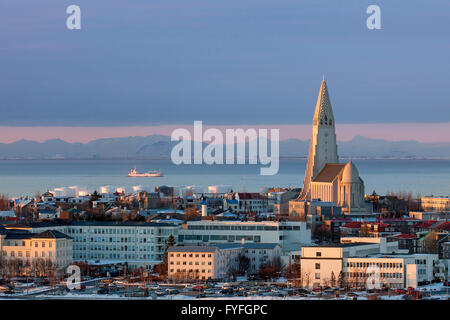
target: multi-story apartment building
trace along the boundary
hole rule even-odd
[[[248,257],[250,261],[250,265],[247,271],[250,275],[251,274],[257,273],[260,268],[264,265],[272,262],[276,259],[281,257],[282,252],[281,247],[278,243],[242,243],[243,253]]]
[[[446,196],[426,196],[421,198],[421,205],[423,210],[428,211],[450,211],[450,197]]]
[[[377,255],[366,257],[348,258],[344,259],[344,272],[347,283],[353,286],[366,286],[369,276],[372,280],[379,281],[380,285],[386,285],[392,288],[396,288],[417,287],[420,282],[429,282],[433,280],[435,271],[434,266],[438,260],[438,256],[433,254],[414,254],[408,255],[395,254],[391,255]]]
[[[32,233],[25,231],[10,231],[0,226],[0,251],[2,259],[11,260],[21,260],[25,264],[31,266],[34,262],[41,261],[50,262],[57,269],[62,269],[72,263],[72,239],[68,236],[56,230],[49,230],[38,233]]]
[[[168,270],[169,278],[181,280],[192,279],[204,280],[213,279],[223,279],[227,278],[231,275],[230,271],[237,268],[239,253],[251,260],[247,272],[249,274],[256,273],[260,267],[280,257],[281,251],[280,245],[276,243],[232,243],[230,244],[220,244],[205,246],[182,246],[169,248],[168,253]]]
[[[301,265],[301,269],[304,285],[310,287],[329,286],[333,280],[336,281],[334,285],[338,285],[339,278],[344,279],[345,284],[354,287],[367,287],[367,281],[376,280],[381,285],[386,285],[392,288],[416,287],[421,282],[428,282],[434,279],[437,271],[435,267],[438,262],[438,256],[433,254],[402,254],[400,250],[395,250],[392,254],[380,253],[381,244],[376,242],[370,243],[355,242],[349,243],[344,244],[302,248]],[[393,249],[392,245],[389,250]]]
[[[375,254],[379,253],[379,244],[375,243],[348,243],[346,244],[338,244],[325,246],[309,247],[303,247],[301,250],[301,270],[303,282],[303,285],[307,287],[316,287],[328,285],[332,280],[333,276],[336,281],[343,270],[343,262],[344,258],[357,256],[355,257],[366,256],[370,254]]]
[[[73,239],[74,260],[89,260],[118,261],[127,262],[130,268],[140,268],[149,269],[158,263],[162,261],[167,240],[170,235],[174,236],[176,241],[178,227],[171,224],[155,223],[142,223],[124,222],[120,223],[98,222],[92,223],[74,223],[66,231]]]
[[[244,249],[240,246],[231,246],[222,244],[213,246],[184,246],[170,247],[168,250],[168,278],[174,280],[211,280],[224,279],[228,278],[232,269],[237,267],[239,253]]]
[[[199,244],[201,245],[219,243],[247,242],[258,243],[279,243],[282,248],[287,244],[311,244],[311,231],[306,228],[306,223],[298,221],[288,221],[284,222],[266,221],[258,222],[250,221],[246,222],[238,221],[188,221],[179,232],[178,237],[178,242],[188,244]]]

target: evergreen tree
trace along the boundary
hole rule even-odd
[[[345,287],[345,277],[342,271],[341,270],[338,276],[338,286],[341,288]]]

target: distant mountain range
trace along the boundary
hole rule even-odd
[[[0,143],[0,159],[169,159],[172,147],[179,142],[171,142],[170,137],[162,135],[152,135],[144,137],[137,136],[133,137],[100,139],[91,141],[87,143],[69,143],[59,139],[49,140],[42,143],[28,140],[21,140],[8,144]],[[338,141],[338,154],[343,158],[403,158],[450,159],[450,143],[420,143],[416,141],[401,141],[397,142],[356,136],[350,141]],[[309,140],[304,141],[295,139],[280,141],[280,157],[307,157],[309,146]]]

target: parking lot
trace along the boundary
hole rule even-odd
[[[46,298],[115,299],[125,298],[136,299],[315,299],[334,299],[353,300],[378,298],[387,299],[441,299],[447,296],[448,287],[440,283],[416,289],[409,288],[388,290],[352,290],[341,288],[327,288],[313,289],[297,288],[290,286],[286,283],[269,283],[253,281],[226,283],[200,283],[178,284],[161,282],[133,281],[121,277],[109,278],[84,278],[77,288],[70,290],[63,281],[56,285],[52,285],[37,283],[24,283],[16,282],[14,290],[4,290],[0,294],[0,298]]]

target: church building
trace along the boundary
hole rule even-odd
[[[319,199],[325,202],[331,202],[342,208],[342,214],[365,214],[367,211],[364,201],[364,184],[354,163],[350,161],[345,164],[339,163],[336,140],[334,116],[325,80],[323,80],[321,84],[314,114],[313,123],[312,135],[302,192],[296,200],[290,202],[290,215],[295,215],[295,209],[299,202],[306,202]]]

